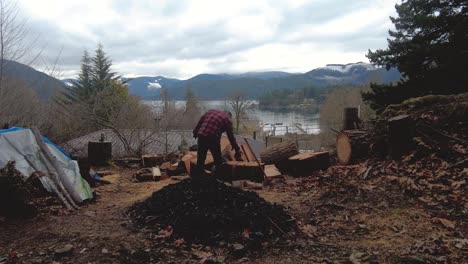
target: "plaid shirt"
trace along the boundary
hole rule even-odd
[[[206,136],[215,136],[220,137],[223,132],[226,132],[231,144],[234,149],[238,150],[239,148],[233,134],[233,128],[231,119],[229,113],[219,110],[214,110],[212,109],[205,113],[200,119],[198,123],[193,132],[194,137],[198,137],[199,135]]]

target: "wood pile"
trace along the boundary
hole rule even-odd
[[[398,160],[416,151],[420,155],[430,155],[434,154],[460,161],[467,156],[462,150],[468,143],[468,123],[466,119],[468,111],[468,93],[454,95],[431,95],[409,99],[397,105],[390,105],[373,123],[373,128],[366,130],[361,129],[343,130],[337,135],[336,148],[339,163],[343,165],[356,164],[366,159],[387,157]]]

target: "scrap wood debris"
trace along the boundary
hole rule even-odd
[[[130,214],[138,225],[145,226],[151,229],[158,230],[158,237],[168,237],[181,238],[190,243],[212,244],[222,241],[226,243],[240,243],[259,246],[263,241],[280,237],[294,230],[294,220],[284,210],[281,206],[270,204],[253,192],[240,190],[236,188],[230,187],[209,177],[204,177],[198,181],[189,179],[165,187],[159,191],[153,193],[152,197],[141,203],[136,205],[131,209]]]
[[[32,176],[25,180],[21,173],[15,167],[15,161],[7,162],[6,167],[0,168],[0,216],[17,217],[34,217],[38,212],[38,207],[41,207],[42,197],[47,196],[53,199],[42,186],[39,180],[39,175]]]

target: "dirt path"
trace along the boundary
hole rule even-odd
[[[159,182],[133,182],[131,178],[132,170],[119,170],[118,173],[104,177],[113,183],[95,188],[97,198],[96,202],[85,205],[75,212],[68,212],[56,206],[42,214],[36,219],[19,223],[0,223],[0,256],[6,256],[12,253],[17,254],[17,263],[198,263],[208,260],[221,262],[248,263],[326,263],[330,262],[345,263],[383,263],[430,263],[443,262],[462,263],[466,258],[462,256],[467,244],[457,243],[455,231],[447,229],[431,220],[432,216],[414,200],[402,195],[400,190],[391,190],[374,187],[366,190],[349,186],[334,190],[319,188],[315,179],[300,180],[291,178],[282,183],[257,191],[266,201],[283,205],[290,214],[296,218],[299,230],[295,234],[265,246],[264,250],[241,257],[232,257],[227,250],[194,245],[190,248],[155,238],[155,234],[144,230],[137,230],[132,227],[126,214],[129,207],[138,201],[142,201],[156,191],[168,184],[176,182],[170,179]],[[68,244],[74,248],[68,252],[57,254]],[[445,238],[453,239],[454,243],[443,247]]]

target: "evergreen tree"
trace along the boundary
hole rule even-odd
[[[468,91],[468,76],[465,69],[468,59],[468,1],[464,0],[406,0],[395,6],[398,16],[390,18],[396,29],[389,31],[388,48],[384,50],[369,51],[367,55],[371,62],[389,69],[394,66],[402,73],[403,77],[397,84],[385,85],[371,84],[371,92],[363,94],[364,99],[369,102],[374,109],[383,110],[388,104],[399,103],[408,98],[430,94],[448,94],[459,93]]]
[[[187,112],[194,111],[198,111],[199,107],[199,103],[198,100],[190,87],[187,87],[186,91],[185,100],[185,111]]]
[[[103,49],[102,45],[98,43],[98,46],[95,52],[95,56],[92,58],[92,62],[91,81],[93,88],[97,91],[101,91],[111,86],[113,81],[117,81],[120,77],[115,74],[117,73],[111,72],[111,68],[112,62],[107,56]]]
[[[76,81],[73,84],[73,90],[75,94],[77,99],[82,100],[87,100],[91,97],[93,90],[91,79],[92,70],[91,59],[88,52],[85,49],[81,62],[81,70]]]

